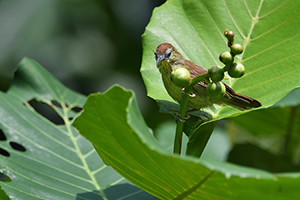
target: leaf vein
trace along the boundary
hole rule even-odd
[[[291,1],[289,0],[287,0],[287,1],[277,7],[265,14],[259,17],[259,19],[261,19],[267,16],[276,11],[282,7],[289,2]]]
[[[263,33],[260,35],[256,36],[256,37],[251,39],[251,41],[257,40],[258,39],[268,34],[277,29],[288,22],[289,21],[293,19],[298,15],[300,14],[300,11],[288,19],[276,26]]]
[[[261,51],[256,53],[257,54],[254,54],[251,56],[243,60],[243,62],[244,62],[253,58],[263,53],[276,47],[277,46],[278,46],[295,38],[299,36],[300,34],[299,32],[298,34],[297,34],[292,37],[286,39],[280,42],[275,44],[276,45],[270,46],[271,47],[265,49]]]

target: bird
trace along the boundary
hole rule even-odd
[[[191,79],[197,76],[208,72],[206,69],[191,61],[183,58],[181,54],[177,51],[173,45],[169,43],[162,43],[156,48],[154,52],[156,61],[156,65],[158,69],[162,76],[162,80],[165,88],[170,96],[176,101],[180,104],[182,97],[182,88],[175,85],[172,81],[171,75],[172,71],[180,67],[185,68],[190,72]],[[241,94],[237,94],[233,89],[223,82],[226,88],[225,96],[220,99],[214,99],[207,93],[206,88],[208,84],[206,80],[199,82],[193,86],[192,90],[193,96],[189,98],[188,107],[194,110],[199,110],[203,108],[210,107],[214,106],[214,104],[221,105],[225,104],[231,106],[240,110],[246,110],[263,106],[259,101],[255,99]]]

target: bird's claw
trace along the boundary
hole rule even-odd
[[[183,118],[185,119],[182,119],[179,117],[179,113],[176,114],[176,119],[179,121],[184,123],[186,120],[190,118],[190,115],[187,115]]]

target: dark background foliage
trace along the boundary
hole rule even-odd
[[[87,0],[77,0],[73,1],[67,0],[33,0],[19,1],[1,0],[0,5],[0,88],[4,92],[9,86],[19,61],[25,56],[35,59],[51,73],[68,87],[74,90],[87,95],[91,93],[104,92],[114,84],[119,84],[128,89],[132,89],[136,93],[139,106],[145,117],[150,127],[155,128],[158,122],[171,116],[158,114],[158,109],[155,102],[146,96],[146,90],[139,72],[142,55],[141,37],[155,7],[162,4],[165,0]]]

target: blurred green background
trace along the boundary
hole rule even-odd
[[[139,106],[149,126],[154,129],[160,120],[171,119],[172,116],[159,114],[156,102],[146,96],[146,90],[139,71],[141,63],[142,53],[141,37],[150,19],[153,9],[166,1],[162,0],[65,0],[1,0],[0,5],[0,88],[4,92],[9,86],[19,61],[25,56],[37,61],[53,75],[67,86],[72,89],[86,95],[98,92],[104,92],[115,83],[135,92]]]

